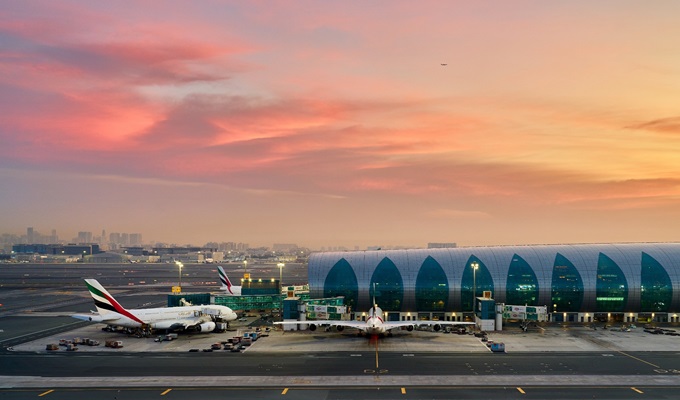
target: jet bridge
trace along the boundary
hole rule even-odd
[[[525,332],[530,325],[534,325],[539,322],[544,322],[548,320],[548,313],[547,306],[507,305],[503,303],[497,303],[491,298],[486,296],[475,298],[475,321],[477,325],[481,330],[486,331],[502,330],[504,321],[513,320],[519,320],[521,327]]]
[[[520,320],[520,326],[525,332],[529,326],[538,322],[544,322],[548,320],[548,315],[547,306],[527,306],[498,304],[497,309],[502,316],[503,320]]]

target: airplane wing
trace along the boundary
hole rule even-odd
[[[420,326],[432,326],[434,330],[439,331],[442,326],[467,325],[474,325],[474,322],[463,322],[447,321],[425,320],[421,320],[419,321],[386,321],[383,325],[386,331],[404,327],[410,331]]]
[[[111,323],[117,321],[121,317],[113,315],[108,318],[104,318],[104,317],[97,313],[93,313],[91,314],[74,314],[70,317],[82,320],[92,322]]]
[[[473,322],[467,322],[445,321],[427,320],[425,321],[415,321],[415,325],[441,325],[441,326],[445,325],[449,326],[460,325],[474,325],[477,323]]]
[[[413,321],[387,321],[382,325],[384,326],[386,330],[390,330],[399,328],[404,327],[414,327],[418,325]]]
[[[336,326],[359,329],[363,331],[366,330],[367,326],[366,322],[360,321],[349,321],[327,320],[304,320],[306,321],[282,322],[274,322],[274,324],[281,325],[291,325],[304,324],[321,325]]]

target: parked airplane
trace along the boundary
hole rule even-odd
[[[229,307],[217,305],[187,306],[161,308],[137,309],[126,309],[116,301],[112,295],[95,279],[84,279],[94,300],[97,312],[87,315],[73,315],[72,317],[83,320],[102,323],[112,326],[146,330],[155,330],[178,331],[190,330],[200,332],[210,332],[214,330],[217,322],[226,322],[235,320],[237,316]]]
[[[291,322],[274,322],[274,324],[288,325],[293,324],[308,324],[311,331],[315,331],[318,324],[321,325],[335,326],[337,331],[342,331],[346,327],[359,329],[361,332],[371,336],[378,335],[391,334],[392,329],[405,327],[408,331],[412,331],[420,325],[430,326],[436,331],[440,331],[443,325],[474,325],[474,322],[436,321],[385,321],[382,309],[377,306],[374,299],[374,305],[369,311],[367,321],[351,321],[329,320],[311,320]]]
[[[221,283],[222,283],[221,290],[225,290],[227,293],[227,295],[240,296],[242,291],[242,286],[233,286],[222,266],[218,266],[218,270]]]

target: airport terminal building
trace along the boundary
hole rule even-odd
[[[309,261],[309,283],[311,298],[345,296],[346,304],[355,314],[370,309],[374,290],[377,304],[388,313],[388,320],[437,319],[451,321],[461,321],[472,315],[473,298],[488,290],[497,303],[512,305],[547,306],[552,321],[592,322],[597,321],[641,322],[651,321],[680,322],[680,243],[633,243],[627,244],[538,245],[373,251],[328,252],[311,254]]]

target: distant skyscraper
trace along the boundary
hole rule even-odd
[[[129,235],[129,245],[134,246],[140,246],[142,243],[142,234],[138,233],[134,233]]]
[[[238,252],[246,251],[249,247],[249,245],[245,243],[225,242],[218,244],[217,249],[221,251],[240,251]]]
[[[33,244],[34,242],[34,231],[33,227],[28,227],[27,230],[27,241],[29,244]]]
[[[80,243],[91,243],[92,241],[92,232],[78,232],[77,242]]]

